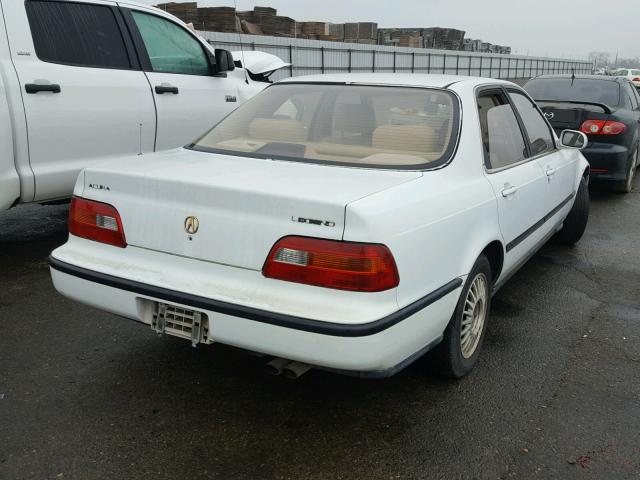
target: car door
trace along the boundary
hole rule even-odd
[[[547,232],[555,228],[559,220],[570,206],[576,188],[575,181],[579,158],[579,153],[572,149],[558,149],[550,126],[534,102],[521,89],[507,88],[508,93],[525,132],[525,140],[528,141],[532,159],[540,164],[546,176],[547,184],[543,202],[546,206],[544,217],[545,223],[540,227],[543,231]]]
[[[157,112],[158,123],[156,143],[156,150],[160,150],[182,146],[192,142],[202,135],[237,106],[237,93],[238,81],[234,78],[228,78],[226,73],[214,74],[211,54],[196,36],[189,30],[172,19],[153,12],[135,8],[124,10],[143,57],[142,64],[153,90]]]
[[[6,10],[6,25],[10,38],[12,60],[22,88],[22,96],[27,124],[30,167],[35,177],[35,194],[33,200],[46,200],[69,196],[80,170],[99,160],[125,154],[134,154],[153,151],[155,136],[155,111],[148,81],[140,68],[122,18],[114,3],[105,1],[98,4],[60,1],[27,0],[20,7]]]
[[[477,99],[485,162],[486,177],[492,186],[497,202],[499,221],[505,247],[504,275],[508,275],[541,241],[545,235],[538,229],[540,221],[544,218],[546,206],[544,200],[547,189],[547,178],[539,162],[531,159],[528,146],[515,113],[504,90],[498,87],[479,91]]]

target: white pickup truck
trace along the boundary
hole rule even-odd
[[[243,101],[260,91],[267,84],[250,77],[227,50],[214,50],[181,21],[158,9],[129,1],[85,0],[80,1],[56,0],[0,0],[0,149],[0,211],[19,203],[52,202],[70,197],[79,171],[95,162],[134,153],[140,154],[181,146],[192,142]]]

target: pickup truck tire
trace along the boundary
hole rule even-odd
[[[590,205],[588,186],[585,178],[582,178],[571,210],[565,220],[562,229],[556,234],[555,239],[559,244],[572,245],[578,242],[583,235],[588,222]]]
[[[436,370],[440,375],[452,378],[460,378],[468,374],[473,368],[476,363],[484,338],[490,311],[492,278],[490,262],[483,253],[476,261],[465,283],[457,305],[449,324],[445,330],[442,342],[434,349],[432,357]]]

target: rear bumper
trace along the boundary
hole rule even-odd
[[[206,343],[218,342],[265,354],[302,362],[328,369],[352,372],[369,377],[383,377],[393,374],[439,342],[456,305],[463,280],[458,278],[404,308],[398,309],[376,320],[360,323],[320,320],[304,316],[281,313],[216,299],[212,296],[203,296],[129,279],[74,265],[58,258],[55,250],[50,258],[52,279],[57,290],[65,296],[110,312],[151,325],[150,305],[156,302],[167,303],[202,312],[209,318],[209,339]],[[120,267],[123,274],[141,266],[129,265]],[[188,269],[182,273],[188,276]]]
[[[594,142],[590,142],[587,148],[581,151],[590,164],[590,180],[595,182],[602,181],[622,181],[626,179],[627,170],[627,166],[630,155],[629,149],[622,145],[606,144]]]

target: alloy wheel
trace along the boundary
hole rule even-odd
[[[464,306],[461,326],[460,343],[462,356],[466,359],[470,358],[476,351],[482,335],[486,319],[489,295],[488,283],[486,277],[483,273],[479,273],[474,279],[467,293]]]

